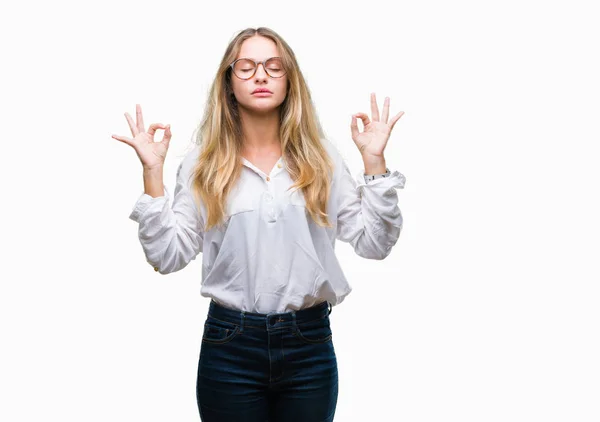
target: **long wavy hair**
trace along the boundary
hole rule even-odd
[[[237,102],[233,93],[231,80],[232,76],[230,64],[237,58],[243,41],[258,34],[275,42],[284,66],[288,80],[286,97],[279,107],[279,134],[283,158],[290,176],[294,183],[289,189],[301,189],[306,203],[306,208],[312,219],[320,226],[332,227],[325,208],[330,194],[330,184],[333,165],[321,140],[325,136],[312,101],[310,93],[293,51],[279,35],[268,27],[244,29],[235,36],[226,49],[209,92],[203,118],[198,128],[196,143],[200,148],[198,160],[193,171],[191,188],[196,200],[201,199],[207,210],[205,231],[224,221],[226,207],[225,202],[242,172],[242,131]]]

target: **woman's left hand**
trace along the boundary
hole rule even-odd
[[[351,130],[352,138],[359,149],[363,157],[383,157],[383,153],[392,130],[395,124],[405,112],[402,111],[394,116],[388,124],[389,106],[390,99],[387,96],[384,101],[383,113],[380,120],[375,94],[371,92],[371,104],[372,122],[366,113],[357,113],[352,116]],[[364,132],[359,132],[357,122],[357,118],[361,118],[364,128]]]

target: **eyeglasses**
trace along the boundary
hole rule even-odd
[[[265,71],[271,78],[279,78],[285,75],[286,72],[284,68],[283,63],[280,57],[271,57],[271,58],[258,62],[248,58],[239,58],[230,65],[234,74],[240,79],[245,80],[252,78],[255,74],[259,64],[262,64]]]

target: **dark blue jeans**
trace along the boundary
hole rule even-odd
[[[338,394],[338,374],[329,316],[331,308],[327,302],[293,312],[260,314],[226,308],[211,300],[202,338],[197,377],[197,399],[201,421],[209,422],[333,422]]]

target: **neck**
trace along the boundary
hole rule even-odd
[[[280,138],[279,134],[280,126],[278,109],[270,113],[264,114],[258,114],[244,109],[240,109],[240,118],[242,127],[243,139],[243,145],[245,150],[256,152],[264,152],[280,146]]]

